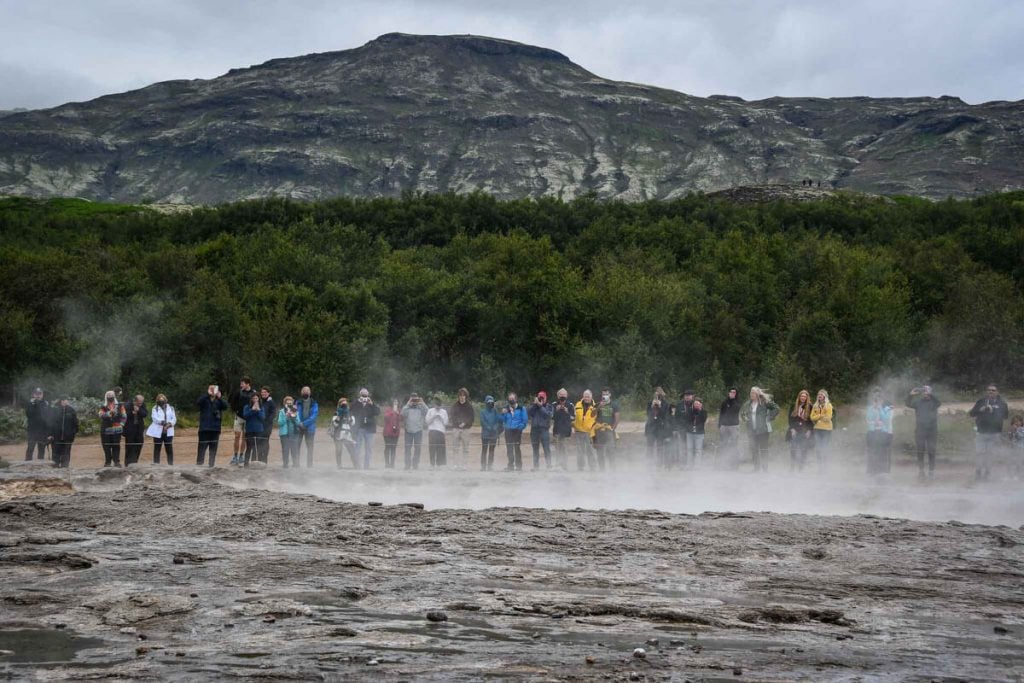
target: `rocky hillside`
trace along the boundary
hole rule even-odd
[[[585,193],[632,200],[675,197],[694,190],[713,191],[735,186],[822,180],[822,187],[934,197],[965,196],[1024,187],[1024,101],[968,105],[956,98],[871,99],[774,98],[752,102],[725,96],[701,98],[659,88],[601,79],[552,50],[482,37],[385,35],[357,49],[276,60],[209,80],[171,81],[92,101],[0,116],[0,193],[41,196],[70,195],[102,200],[210,203],[271,195],[318,198],[340,195],[397,195],[404,191],[465,192],[480,189],[503,198],[548,195],[570,198]]]

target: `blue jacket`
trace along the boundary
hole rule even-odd
[[[512,412],[502,412],[502,418],[505,430],[517,430],[522,431],[528,425],[528,417],[526,409],[522,405],[518,405]]]
[[[278,433],[280,437],[296,436],[298,434],[297,419],[288,417],[287,413],[285,408],[281,408],[278,412],[277,422],[278,426]]]
[[[528,410],[528,414],[530,419],[531,430],[544,431],[550,430],[554,412],[554,408],[549,402],[543,405],[535,404],[531,404]]]
[[[318,405],[316,401],[312,399],[309,414],[304,416],[303,411],[304,407],[302,398],[300,398],[295,401],[297,408],[297,418],[301,425],[310,433],[315,433],[316,429],[316,421],[318,414]]]
[[[221,432],[223,412],[229,409],[228,403],[222,398],[214,399],[207,394],[205,394],[197,400],[196,404],[199,410],[199,431]]]
[[[243,417],[245,421],[245,434],[262,434],[265,415],[265,411],[262,407],[258,410],[253,410],[248,404],[243,410]]]
[[[480,410],[479,417],[481,428],[481,437],[484,438],[496,439],[504,427],[504,422],[502,414],[492,407],[488,409],[486,406]]]

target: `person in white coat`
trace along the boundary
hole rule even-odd
[[[446,462],[446,430],[449,423],[448,412],[442,407],[440,398],[435,397],[432,402],[432,407],[427,411],[426,420],[428,432],[428,445],[431,469],[444,466]]]
[[[153,437],[154,449],[153,460],[154,464],[159,464],[161,456],[161,446],[166,447],[167,465],[173,465],[173,445],[174,427],[176,423],[176,416],[174,408],[170,406],[165,395],[161,393],[157,395],[155,405],[150,413],[151,422],[146,432],[147,436]]]

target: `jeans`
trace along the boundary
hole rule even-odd
[[[441,467],[446,465],[446,436],[445,432],[432,429],[428,431],[428,446],[430,462],[431,467]]]
[[[257,440],[262,437],[262,432],[246,432],[245,437],[244,466],[248,467],[251,461],[255,462],[258,458],[258,449]]]
[[[976,457],[975,461],[977,474],[988,474],[995,459],[1000,442],[1001,434],[997,432],[991,433],[978,432],[975,437]]]
[[[289,461],[294,469],[300,467],[299,456],[299,438],[297,434],[289,434],[280,437],[283,467],[289,467]]]
[[[412,432],[406,431],[404,442],[404,464],[406,470],[414,469],[418,469],[420,458],[422,439],[422,431],[416,432]]]
[[[548,470],[551,468],[551,432],[547,429],[540,430],[531,427],[530,437],[533,456],[533,468],[538,470],[541,448],[543,448],[544,456]]]
[[[359,428],[355,432],[356,443],[356,447],[357,458],[359,452],[362,451],[363,455],[362,469],[369,469],[371,465],[373,444],[375,432]]]
[[[397,449],[398,437],[396,436],[384,436],[385,447],[384,456],[386,469],[394,469],[395,465]]]
[[[591,436],[588,433],[579,431],[574,434],[577,448],[577,466],[578,472],[588,468],[593,471],[596,467],[596,457]]]
[[[920,474],[924,474],[925,470],[925,456],[927,453],[928,465],[928,472],[934,475],[936,456],[937,428],[933,429],[918,429],[915,433],[915,437],[917,456],[917,460]]]
[[[307,463],[308,468],[313,468],[315,435],[315,431],[311,430],[307,430],[303,431],[300,431],[298,436],[300,448],[303,441],[305,442]]]
[[[689,468],[696,468],[701,460],[703,450],[704,434],[686,433],[686,447],[689,458]]]
[[[219,443],[220,431],[200,430],[198,433],[197,458],[196,465],[203,466],[206,459],[207,450],[209,453],[209,467],[214,467]]]
[[[508,461],[506,469],[510,471],[522,471],[522,459],[521,446],[522,430],[512,429],[506,429],[505,433],[506,449]]]

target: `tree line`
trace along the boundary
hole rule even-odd
[[[484,393],[613,387],[618,395],[646,397],[656,385],[678,394],[686,386],[717,397],[729,386],[759,384],[786,398],[802,388],[828,387],[834,397],[851,399],[884,375],[967,388],[991,381],[1020,387],[1024,369],[1024,192],[959,201],[839,196],[820,201],[741,205],[696,194],[675,201],[623,202],[585,198],[500,201],[485,194],[406,195],[399,199],[342,198],[314,203],[270,198],[175,213],[72,199],[0,198],[0,382],[12,396],[38,384],[71,395],[98,395],[113,385],[189,403],[210,382],[231,387],[243,373],[282,392],[307,384],[329,398],[369,385],[379,397],[470,386]]]

